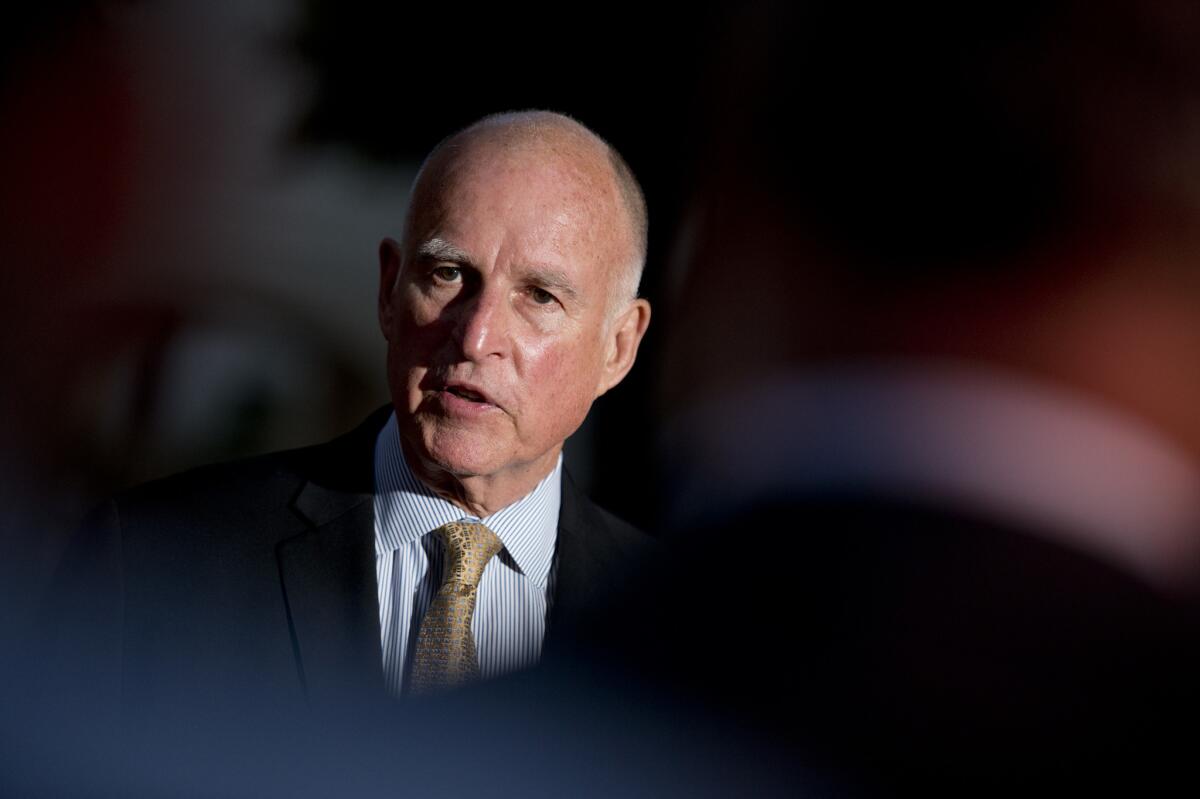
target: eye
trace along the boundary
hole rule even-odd
[[[446,283],[453,283],[459,281],[462,276],[462,268],[452,265],[441,265],[431,270],[431,275],[437,282]]]
[[[536,304],[543,305],[548,305],[557,301],[557,299],[554,295],[542,288],[535,286],[531,286],[528,291],[529,296]]]

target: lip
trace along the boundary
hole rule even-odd
[[[433,397],[444,413],[450,416],[462,418],[472,418],[502,410],[488,393],[476,385],[464,382],[452,381],[434,389]],[[461,396],[456,391],[468,392],[480,398],[475,400]]]
[[[488,392],[477,385],[461,381],[449,381],[440,388],[440,392],[448,394],[458,399],[476,404],[483,404],[496,406],[497,404]],[[455,391],[467,392],[481,398],[478,400],[473,400],[461,397]]]

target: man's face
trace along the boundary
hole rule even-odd
[[[462,476],[541,476],[553,465],[564,439],[580,425],[594,399],[621,379],[612,369],[613,339],[608,322],[613,280],[628,262],[628,232],[607,179],[595,164],[477,145],[447,172],[439,187],[420,199],[401,255],[392,242],[384,243],[381,324],[388,343],[389,382],[406,451],[421,471]]]

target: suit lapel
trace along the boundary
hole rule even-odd
[[[563,472],[560,515],[554,565],[554,592],[547,632],[548,639],[565,626],[574,623],[583,612],[597,604],[596,594],[603,584],[604,571],[610,560],[608,549],[609,541],[601,524],[591,516],[589,502],[575,485],[569,474]]]
[[[564,473],[558,535],[553,571],[554,579],[554,595],[548,620],[546,644],[556,649],[568,649],[579,644],[578,636],[604,622],[603,618],[615,612],[628,597],[626,591],[631,580],[644,579],[644,573],[661,554],[656,543],[644,534],[600,509],[577,488],[568,474]]]
[[[375,437],[391,409],[383,409],[354,431],[324,447],[315,449],[303,467],[308,479],[293,504],[293,510],[309,525],[307,530],[279,544],[278,558],[288,609],[294,651],[310,704],[321,706],[337,705],[350,697],[383,693],[378,601],[375,575],[373,482],[373,450]]]

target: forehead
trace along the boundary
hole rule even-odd
[[[604,154],[562,146],[482,141],[453,148],[436,163],[428,165],[413,199],[413,247],[434,234],[464,248],[474,247],[532,251],[590,265],[606,265],[621,259],[621,251],[629,239],[628,224],[621,213],[616,185]],[[492,252],[476,253],[477,257],[489,257]]]

